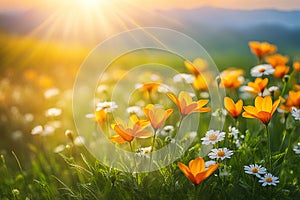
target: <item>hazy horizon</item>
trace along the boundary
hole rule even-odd
[[[300,10],[300,1],[290,0],[279,0],[275,1],[271,0],[246,0],[242,1],[236,0],[229,0],[225,1],[219,0],[191,0],[187,2],[179,0],[168,1],[154,0],[113,0],[67,0],[63,1],[57,0],[26,0],[22,1],[16,0],[0,0],[0,11],[26,10],[29,9],[54,9],[63,5],[84,4],[94,4],[96,3],[101,5],[105,4],[109,4],[117,6],[130,5],[137,9],[154,10],[184,9],[192,9],[204,7],[212,7],[229,9],[240,10],[256,10],[269,9],[291,11],[296,10]]]

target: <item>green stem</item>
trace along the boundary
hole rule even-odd
[[[289,84],[290,78],[290,76],[287,81],[284,77],[282,80],[284,84],[282,90],[281,94],[280,95],[280,96],[284,96],[285,92],[286,93],[288,82]]]
[[[154,129],[153,141],[152,142],[150,154],[149,170],[150,171],[152,163],[153,157],[153,152],[155,144],[156,137],[157,131],[157,129]]]
[[[268,139],[267,143],[268,141],[268,152],[269,166],[270,171],[272,171],[272,158],[271,143],[271,136],[269,132],[268,127],[269,126],[265,125],[266,132]]]
[[[138,174],[139,173],[135,172],[137,184],[139,185],[139,179]],[[134,158],[134,166],[136,170],[137,166],[136,168],[136,162],[135,153],[133,154]],[[129,143],[131,151],[132,153],[133,151],[132,142],[130,141]]]

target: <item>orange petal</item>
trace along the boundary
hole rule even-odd
[[[194,112],[197,107],[198,107],[197,103],[193,103],[183,108],[182,113],[182,114],[187,115],[193,112],[193,110]]]
[[[120,135],[115,135],[111,137],[110,140],[112,142],[118,143],[121,144],[128,142],[127,141],[123,139]]]
[[[248,113],[252,115],[257,116],[258,111],[256,107],[250,106],[243,106],[244,110]]]
[[[209,101],[210,100],[203,99],[202,100],[198,100],[197,103],[199,108],[200,108],[206,105]]]
[[[195,160],[191,160],[189,163],[189,168],[192,174],[195,175],[199,173],[200,172],[204,171],[205,167],[205,163],[204,160],[200,157],[196,158]]]
[[[125,140],[129,142],[133,140],[135,138],[131,135],[128,135],[122,128],[121,129],[119,125],[115,125],[114,128],[115,131]]]
[[[193,184],[197,184],[195,179],[190,170],[187,166],[180,162],[178,162],[178,166],[179,168],[183,173]]]
[[[173,113],[173,109],[170,109],[166,110],[166,118],[167,118]]]
[[[243,106],[243,102],[240,98],[240,100],[238,100],[235,106],[236,107],[236,111],[238,114],[239,115],[242,111]]]
[[[257,118],[257,116],[246,112],[243,112],[242,115],[243,117],[248,118]]]
[[[228,97],[225,97],[224,100],[224,104],[225,108],[229,111],[230,110],[235,110],[235,105],[232,99]]]
[[[263,98],[264,97],[258,96],[255,98],[255,106],[257,110],[257,111],[261,111],[262,110]]]
[[[203,108],[199,108],[198,111],[201,112],[207,112],[211,110],[211,108],[210,107],[207,107]]]
[[[267,97],[263,98],[262,105],[262,111],[263,111],[271,113],[272,109],[272,100],[270,96],[265,96]]]
[[[178,99],[181,104],[183,103],[181,102],[185,102],[186,105],[188,105],[192,103],[193,101],[191,96],[188,92],[184,91],[181,91],[179,94]]]
[[[280,102],[280,99],[279,99],[275,101],[272,107],[271,116],[273,115],[277,108]]]
[[[219,166],[219,164],[215,164],[215,165],[210,166],[208,169],[203,172],[200,173],[196,175],[195,180],[196,178],[196,183],[199,184],[204,180],[210,176]]]
[[[257,118],[261,120],[259,121],[261,121],[265,124],[268,124],[271,118],[271,113],[263,111],[259,111],[261,112],[258,112],[258,114]]]
[[[176,99],[176,95],[175,97],[172,93],[167,93],[168,97],[174,102],[179,109],[180,111],[181,109],[181,107],[179,102],[177,98]]]

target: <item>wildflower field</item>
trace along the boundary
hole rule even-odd
[[[248,71],[238,66],[226,69],[215,75],[210,70],[210,62],[201,56],[196,57],[192,60],[169,60],[168,55],[162,52],[159,57],[162,62],[167,63],[177,72],[144,67],[128,74],[128,66],[143,63],[130,57],[124,60],[119,60],[103,74],[96,88],[94,98],[88,99],[90,112],[83,111],[79,108],[80,120],[89,131],[80,134],[73,120],[72,103],[73,85],[78,69],[67,58],[73,59],[75,63],[87,56],[88,50],[72,48],[73,55],[69,55],[60,47],[46,45],[54,55],[40,56],[40,61],[19,57],[16,50],[13,60],[22,58],[25,64],[31,63],[32,67],[13,67],[6,65],[1,72],[0,89],[1,129],[0,152],[0,199],[191,199],[300,199],[299,177],[300,145],[300,62],[279,51],[274,43],[249,41],[249,54],[253,53],[253,61],[257,63]],[[217,106],[213,103],[213,96],[210,89],[212,86],[224,92]],[[113,90],[116,84],[134,87],[128,95],[122,86],[120,91]],[[65,67],[55,66],[50,61],[61,59],[62,63],[68,60]],[[24,46],[30,46],[32,41],[22,41]],[[85,98],[85,92],[83,88],[80,92],[81,98]],[[41,71],[38,65],[44,65]],[[18,38],[13,39],[19,44]],[[211,121],[216,121],[211,127]]]

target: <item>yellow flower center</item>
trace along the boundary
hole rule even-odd
[[[269,183],[272,182],[272,178],[271,177],[268,177],[265,179],[267,183],[268,181]]]
[[[221,157],[225,156],[225,152],[223,151],[218,151],[217,154],[220,158]]]
[[[265,68],[261,68],[260,70],[259,68],[259,72],[263,73],[264,71],[265,73]]]
[[[211,141],[213,141],[217,140],[217,135],[213,134],[212,133],[209,137],[210,142]]]
[[[253,168],[252,171],[253,173],[257,173],[258,171],[258,169],[257,168]]]

